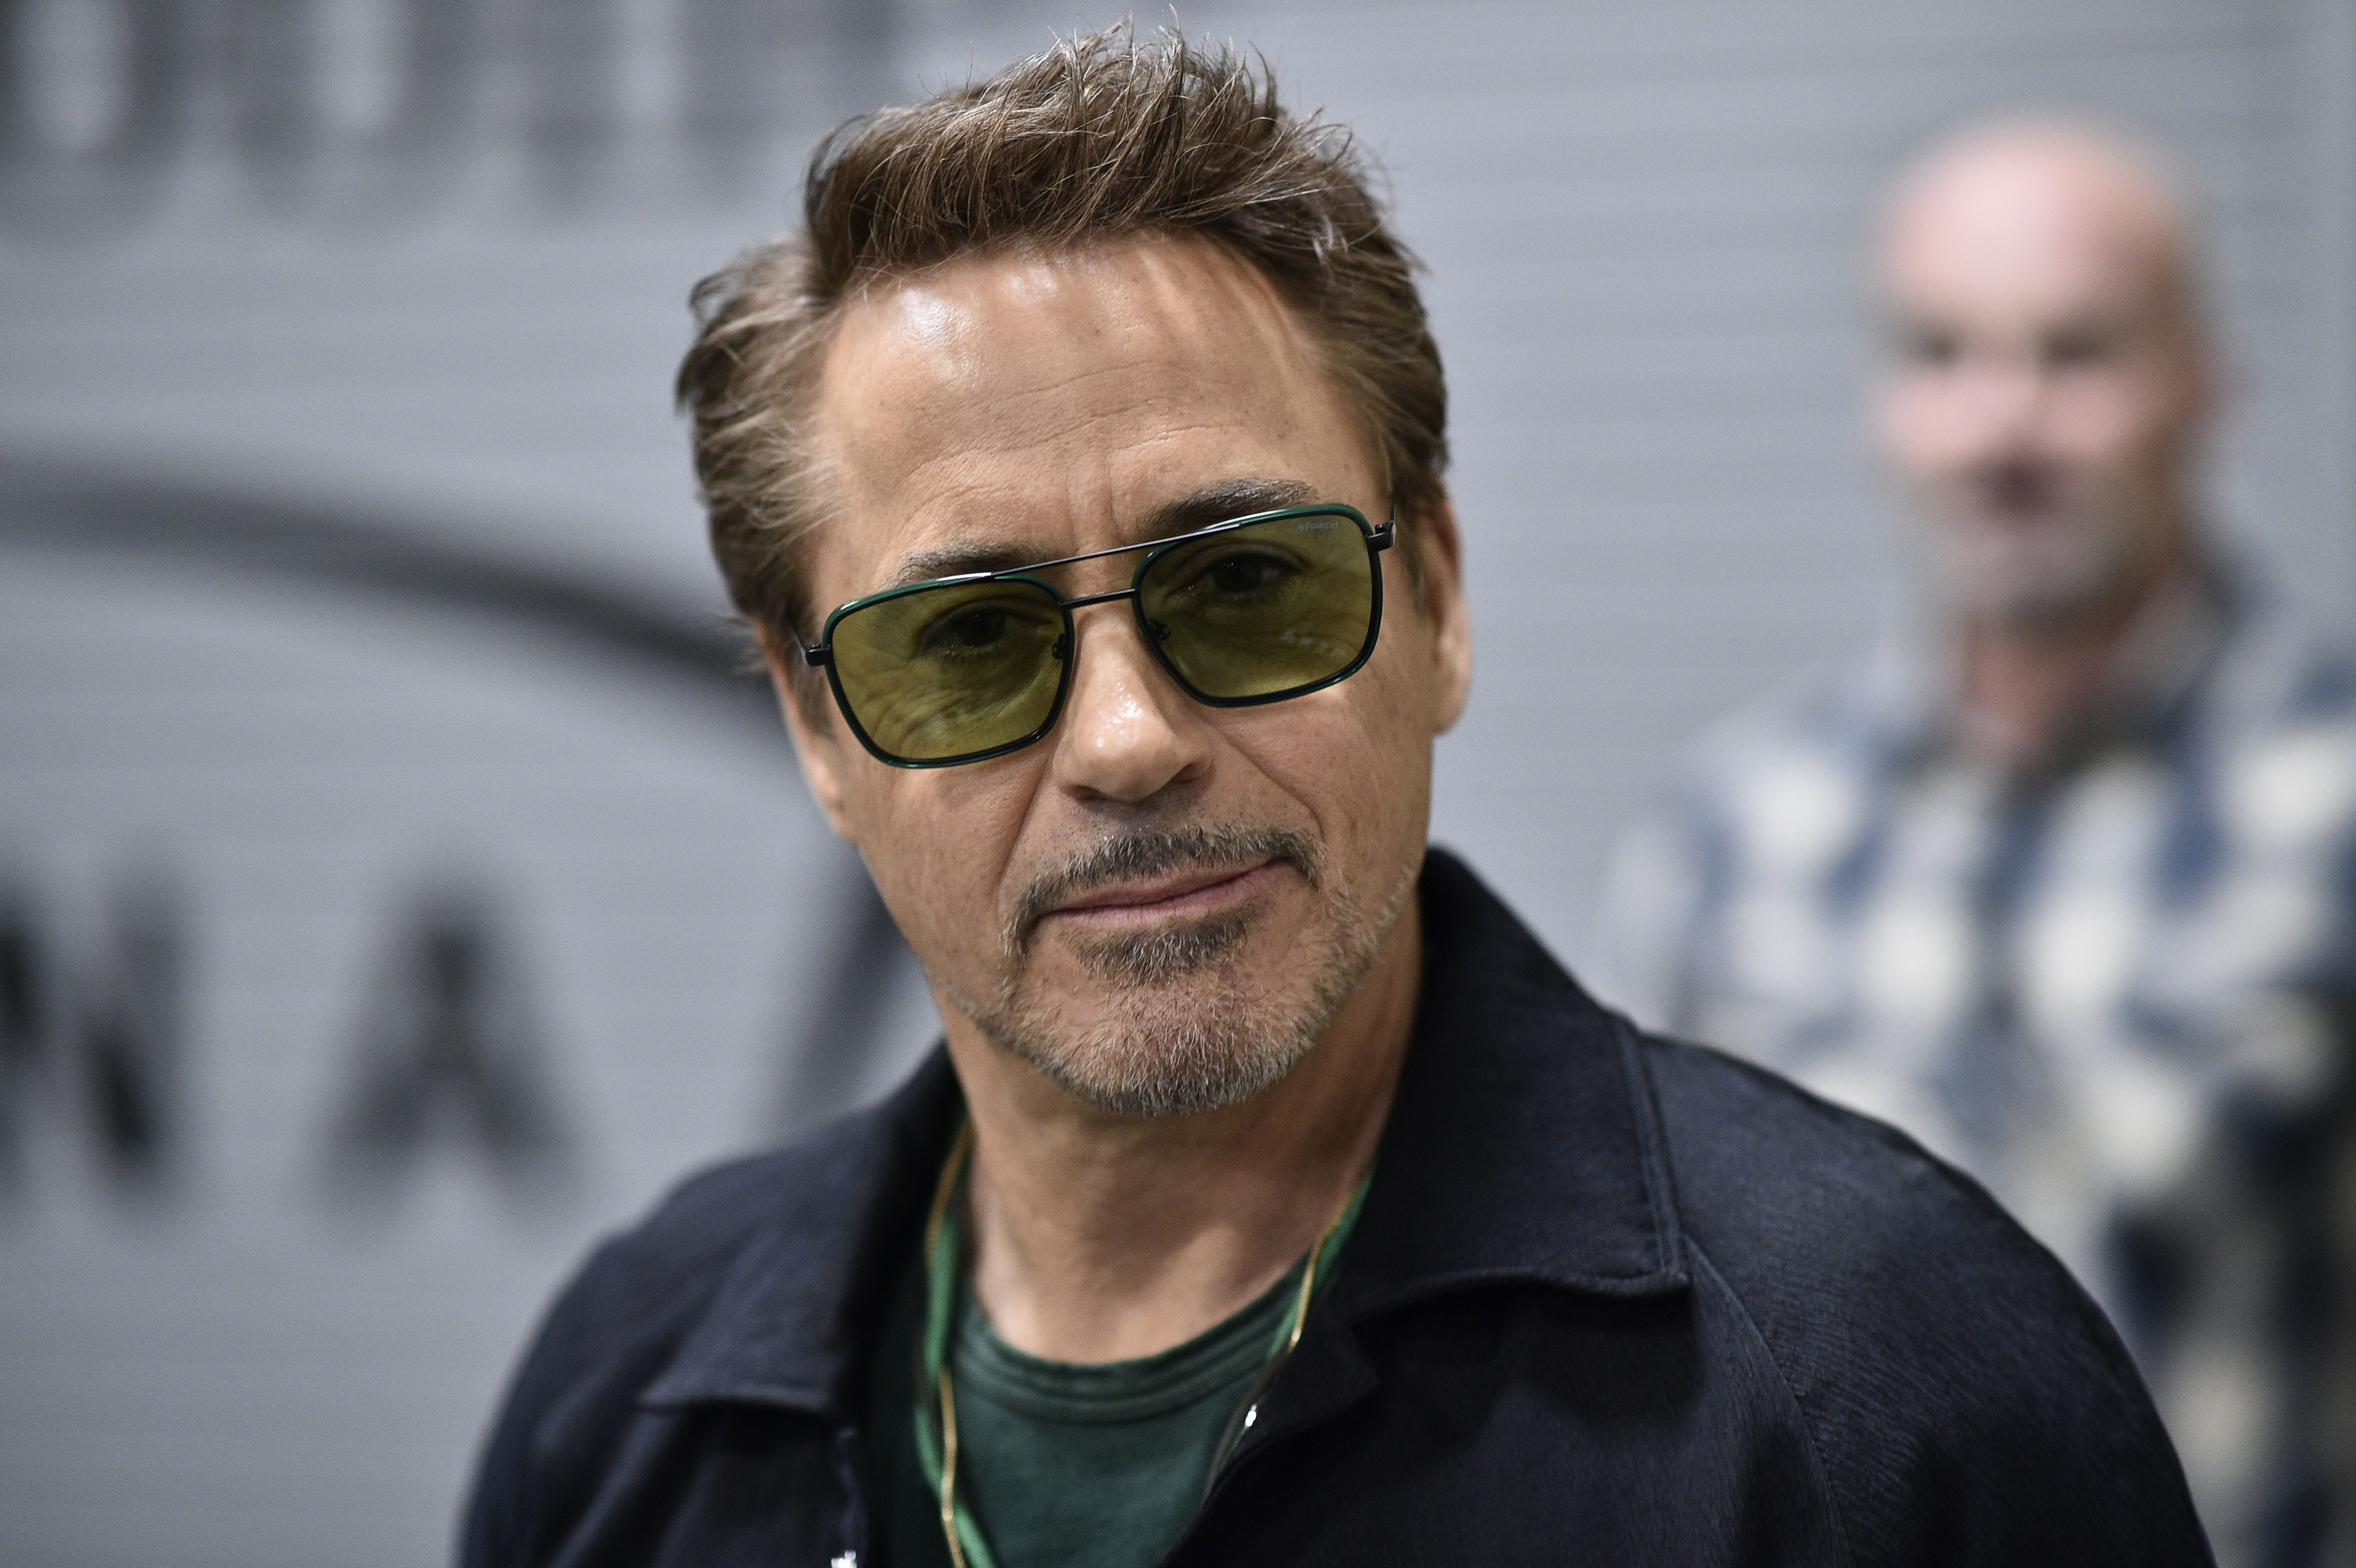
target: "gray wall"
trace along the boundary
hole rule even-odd
[[[0,201],[0,1562],[367,1565],[436,1559],[485,1409],[539,1303],[590,1237],[639,1210],[680,1170],[888,1081],[930,1028],[910,987],[865,1020],[829,992],[860,908],[757,699],[728,682],[666,376],[683,338],[686,283],[783,219],[790,173],[816,131],[862,101],[986,69],[1076,18],[998,0],[773,7],[732,0],[319,5],[327,43],[309,68],[285,46],[303,5],[180,5],[179,93],[108,153],[17,164]],[[2214,296],[2239,375],[2216,475],[2219,517],[2263,548],[2292,591],[2345,622],[2356,537],[2356,5],[2316,0],[1650,0],[1646,5],[1203,5],[1188,25],[1258,43],[1303,104],[1351,122],[1389,169],[1448,355],[1481,671],[1472,712],[1441,750],[1438,836],[1462,848],[1574,957],[1608,837],[1693,726],[1783,672],[1847,651],[1898,602],[1903,555],[1855,411],[1868,352],[1856,243],[1878,184],[1920,139],[1958,116],[2019,104],[2082,106],[2138,126],[2185,160],[2215,224]],[[56,3],[29,96],[55,137],[103,140],[105,5]],[[384,17],[420,16],[441,97],[391,91]],[[809,1020],[832,1006],[856,1069],[812,1075]]]

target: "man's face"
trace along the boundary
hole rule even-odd
[[[1387,612],[1376,653],[1351,679],[1304,697],[1258,708],[1211,709],[1185,697],[1144,647],[1126,602],[1078,609],[1074,685],[1054,731],[1025,751],[937,771],[892,769],[863,752],[831,706],[814,715],[786,703],[813,788],[839,828],[861,848],[883,894],[926,967],[954,1037],[969,1029],[1092,1104],[1125,1115],[1167,1114],[1237,1102],[1275,1080],[1307,1050],[1378,954],[1412,888],[1427,833],[1431,741],[1460,709],[1469,676],[1451,518],[1424,519],[1424,611],[1397,550],[1385,555]],[[1247,512],[1312,500],[1347,502],[1378,523],[1391,507],[1368,446],[1270,285],[1225,251],[1199,241],[1132,240],[1052,257],[1018,253],[965,259],[880,291],[850,311],[828,358],[819,408],[820,451],[835,506],[808,560],[816,603],[828,607],[896,581],[1032,562],[1142,541]],[[1061,569],[1067,596],[1126,587],[1138,556]]]
[[[1945,594],[1965,617],[2022,622],[2065,617],[2117,593],[2186,518],[2182,485],[2207,400],[2207,372],[2183,291],[2172,216],[2119,171],[2073,148],[2023,145],[1971,155],[1929,175],[1900,207],[1890,227],[1883,265],[1896,341],[1880,402],[1884,447],[1924,512]]]

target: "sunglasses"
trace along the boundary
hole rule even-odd
[[[940,578],[851,600],[828,615],[819,644],[801,647],[808,665],[825,667],[839,709],[863,747],[884,763],[905,768],[942,767],[991,759],[1038,741],[1054,728],[1072,685],[1076,646],[1075,609],[1128,599],[1145,645],[1183,691],[1205,706],[1237,708],[1288,700],[1344,680],[1363,667],[1376,647],[1383,605],[1379,554],[1395,542],[1396,513],[1378,529],[1349,505],[1321,504],[1254,514],[1172,538],[1053,560],[1017,569]],[[1067,598],[1041,571],[1130,552],[1144,552],[1127,589]]]

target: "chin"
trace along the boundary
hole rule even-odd
[[[2103,601],[2115,591],[2122,575],[2123,553],[2108,532],[2081,522],[2048,521],[2027,525],[2008,519],[1974,522],[1949,531],[1942,552],[1947,595],[1958,611],[1972,618],[2005,623],[2032,623],[2067,619]]]
[[[1224,916],[1119,939],[1076,944],[1026,977],[998,1008],[970,1014],[993,1043],[1023,1059],[1074,1095],[1103,1110],[1127,1116],[1157,1117],[1214,1110],[1248,1101],[1281,1080],[1310,1053],[1333,1017],[1371,968],[1381,933],[1346,925],[1339,931],[1269,933],[1261,922]]]
[[[981,1021],[990,1037],[1081,1100],[1115,1115],[1151,1118],[1214,1110],[1250,1100],[1286,1076],[1312,1048],[1333,1010],[1319,997],[1280,997],[1228,976],[1202,975],[1173,982],[1120,989],[1052,1011],[1026,1007]]]

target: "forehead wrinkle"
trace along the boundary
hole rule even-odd
[[[898,553],[897,563],[880,582],[860,586],[862,593],[967,572],[1007,570],[1080,551],[1079,544],[1044,546],[1014,519],[1098,519],[1105,545],[1149,541],[1250,512],[1296,505],[1318,497],[1315,485],[1283,474],[1293,465],[1266,446],[1267,421],[1238,422],[1190,408],[1184,417],[1153,421],[1141,432],[1133,406],[1096,410],[1045,437],[1012,434],[992,447],[965,442],[921,459],[882,486],[861,485],[865,503],[899,510],[898,534],[913,547]],[[1215,442],[1212,471],[1227,473],[1175,498],[1140,507],[1120,503],[1120,495],[1167,490],[1167,463],[1203,469],[1183,455],[1189,443],[1206,435]],[[1011,526],[980,539],[969,538],[976,517],[1008,518]],[[1004,460],[1011,453],[1024,459],[1011,467]]]
[[[1042,259],[978,253],[869,296],[850,313],[835,348],[854,338],[899,343],[895,351],[921,379],[911,400],[969,408],[982,381],[993,400],[1044,395],[1108,379],[1155,374],[1207,358],[1232,362],[1229,347],[1214,341],[1221,330],[1248,319],[1258,340],[1256,382],[1282,381],[1285,370],[1319,372],[1323,364],[1271,283],[1251,267],[1206,241],[1141,237]],[[1124,261],[1145,275],[1154,308],[1140,309],[1137,298],[1091,293],[1093,275]],[[993,353],[1008,331],[993,296],[1030,321],[1021,335],[1037,360]],[[1058,296],[1082,303],[1076,313],[1035,315]]]
[[[837,594],[875,592],[896,557],[892,583],[1018,566],[1081,550],[1066,526],[1089,519],[1081,537],[1108,544],[1143,541],[1186,530],[1116,499],[1144,501],[1193,475],[1299,472],[1280,453],[1309,421],[1302,393],[1355,432],[1323,367],[1267,280],[1211,247],[1207,274],[1183,277],[1174,316],[1128,308],[1098,312],[1042,356],[1024,352],[1021,310],[993,325],[986,274],[972,290],[948,272],[994,264],[984,257],[863,300],[830,347],[814,436],[836,474],[840,516],[870,518],[859,554],[869,565],[836,586]],[[1006,293],[1043,297],[1098,269],[1089,261],[1071,267],[1030,267]],[[1293,504],[1317,493],[1298,482],[1280,492],[1264,485],[1224,516]],[[1248,353],[1221,340],[1214,325],[1237,304],[1257,326]],[[1166,273],[1183,247],[1150,247],[1151,270]]]
[[[829,445],[897,467],[913,438],[976,453],[1007,451],[1070,432],[1073,418],[1105,425],[1155,413],[1183,423],[1212,422],[1196,405],[1205,393],[1217,395],[1237,420],[1258,428],[1299,424],[1294,381],[1325,382],[1325,367],[1269,279],[1208,241],[1140,239],[1047,258],[977,254],[873,293],[849,311],[827,356],[820,407]],[[1240,329],[1253,343],[1248,355],[1226,338]],[[1124,393],[1108,408],[1100,389],[1109,384]],[[1046,304],[1053,295],[1073,302],[1060,314]]]
[[[1246,477],[1214,483],[1150,508],[1116,531],[1108,548],[1145,544],[1259,511],[1304,504],[1315,498],[1314,487],[1301,480]],[[1033,547],[1012,539],[982,539],[916,549],[903,556],[884,587],[895,588],[940,578],[977,572],[1015,570],[1061,557],[1040,557]]]
[[[1089,363],[1067,362],[1044,367],[1003,363],[984,379],[952,376],[926,377],[924,384],[888,409],[872,404],[848,421],[842,432],[854,446],[891,442],[900,431],[926,430],[932,440],[954,447],[940,457],[998,455],[1042,447],[1095,443],[1102,432],[1119,432],[1121,445],[1132,444],[1142,429],[1155,445],[1237,423],[1278,439],[1300,422],[1294,402],[1267,360],[1250,374],[1215,386],[1191,373],[1194,356],[1142,351]],[[1205,394],[1218,396],[1216,406],[1205,403]]]

